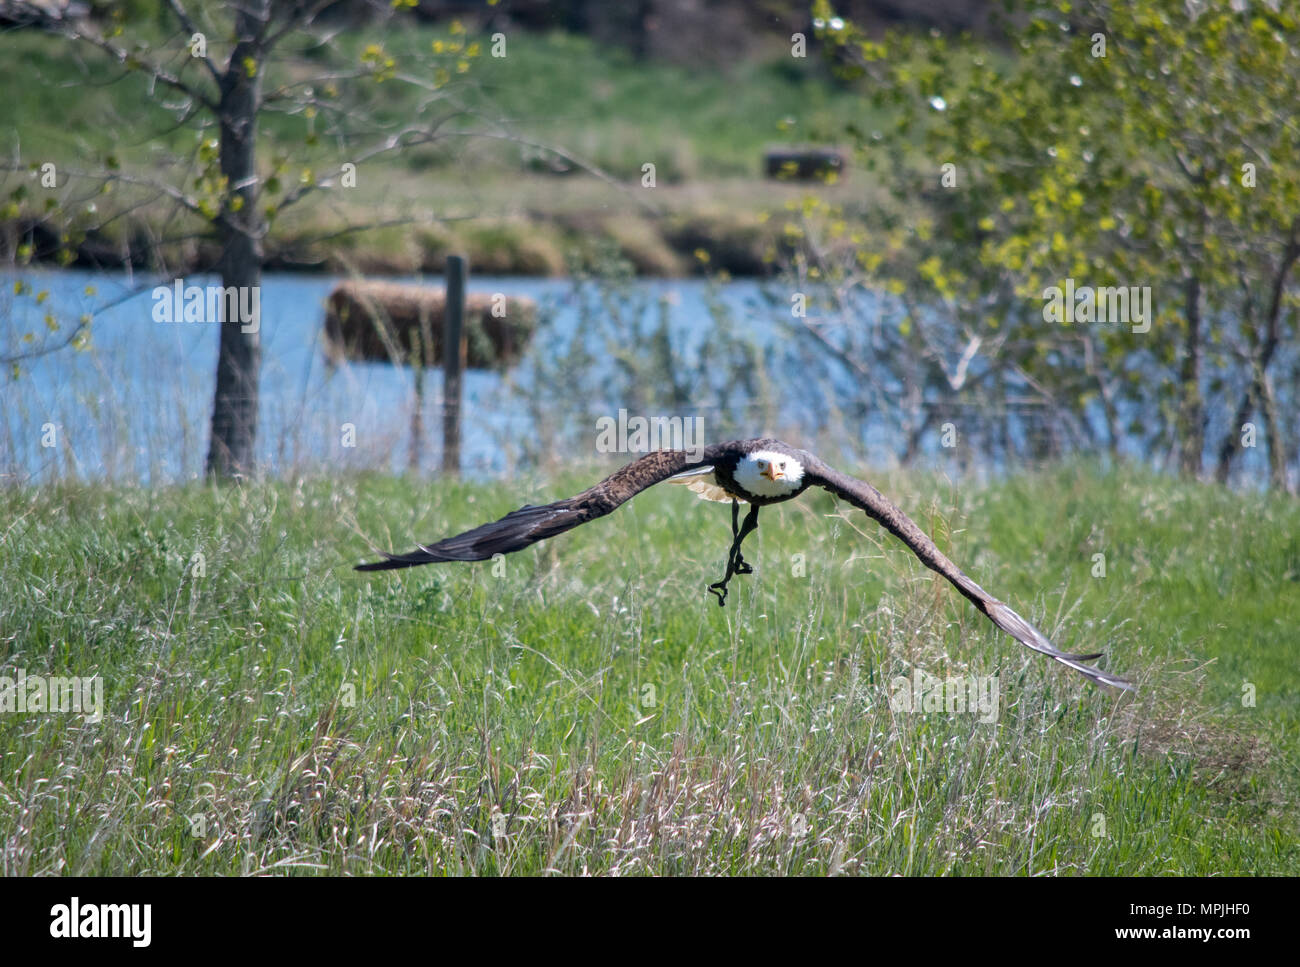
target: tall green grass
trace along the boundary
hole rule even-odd
[[[802,874],[1240,874],[1300,872],[1296,841],[1300,507],[1282,499],[1075,467],[971,487],[911,474],[877,478],[980,582],[1036,619],[1063,648],[1100,651],[1142,685],[1136,700],[1099,690],[1005,638],[867,519],[819,494],[767,511],[747,553],[758,572],[736,579],[725,610],[703,592],[722,571],[730,514],[673,487],[650,491],[612,516],[503,561],[364,576],[349,567],[375,546],[400,549],[585,486],[601,467],[556,480],[527,477],[490,486],[364,476],[150,490],[69,486],[0,490],[0,674],[103,675],[106,713],[97,725],[69,713],[0,713],[0,869],[9,874],[63,873]],[[890,681],[919,667],[935,676],[999,675],[1000,714],[988,725],[965,713],[891,711]],[[1093,577],[1095,553],[1106,554],[1106,577]],[[1255,706],[1243,706],[1243,681],[1255,687]]]

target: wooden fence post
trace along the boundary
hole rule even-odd
[[[443,357],[444,365],[443,474],[458,477],[460,470],[460,419],[463,390],[462,376],[466,361],[467,342],[464,324],[466,294],[467,260],[464,256],[448,255],[446,269],[446,306],[444,324]]]

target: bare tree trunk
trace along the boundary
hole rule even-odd
[[[1180,469],[1186,475],[1199,476],[1201,472],[1204,447],[1204,402],[1200,390],[1202,351],[1201,328],[1201,287],[1198,275],[1193,275],[1186,281],[1186,311],[1187,331],[1180,377],[1183,401],[1181,419]]]
[[[241,303],[259,308],[262,254],[262,224],[257,212],[255,151],[261,80],[261,33],[269,15],[269,0],[245,0],[237,17],[237,41],[222,79],[219,109],[220,168],[230,188],[225,207],[217,221],[222,247],[219,269],[229,308],[230,293],[244,293]],[[254,465],[258,414],[260,363],[260,318],[243,320],[226,318],[222,320],[207,471],[210,476],[231,477],[250,474]],[[255,300],[246,293],[258,292]]]
[[[1261,392],[1261,407],[1264,424],[1265,436],[1268,442],[1270,488],[1281,491],[1287,491],[1288,485],[1286,468],[1287,460],[1287,449],[1271,377],[1265,371],[1261,371],[1258,376]]]
[[[1285,489],[1287,454],[1268,370],[1279,343],[1282,305],[1286,281],[1293,266],[1300,257],[1300,239],[1297,234],[1300,223],[1293,223],[1291,235],[1284,249],[1272,282],[1264,339],[1254,357],[1252,378],[1243,394],[1228,433],[1219,449],[1216,480],[1225,485],[1230,475],[1232,462],[1239,451],[1236,440],[1253,407],[1259,404],[1265,408],[1266,433],[1270,450],[1270,485]]]
[[[1240,451],[1239,442],[1243,427],[1254,407],[1258,405],[1258,387],[1253,375],[1243,394],[1227,432],[1220,445],[1215,474],[1216,483],[1226,485],[1230,477],[1233,460]]]

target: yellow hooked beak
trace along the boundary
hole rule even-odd
[[[783,478],[783,472],[775,467],[775,465],[769,464],[767,468],[760,472],[761,475],[775,482],[779,478]]]

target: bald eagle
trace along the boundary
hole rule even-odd
[[[725,605],[728,584],[734,575],[754,572],[740,552],[744,539],[757,528],[759,508],[795,498],[810,486],[819,486],[858,508],[907,545],[923,564],[943,576],[987,618],[1026,647],[1048,656],[1099,684],[1134,691],[1133,683],[1088,664],[1102,653],[1074,654],[1061,652],[1039,631],[1007,605],[986,592],[951,561],[907,515],[870,484],[838,472],[812,454],[771,438],[712,444],[695,461],[683,450],[659,450],[642,456],[576,496],[540,506],[525,506],[495,521],[404,554],[386,554],[384,560],[356,566],[361,571],[388,570],[438,562],[487,560],[498,554],[509,554],[608,514],[645,489],[663,481],[685,485],[704,498],[731,503],[733,539],[723,579],[709,586],[721,606]],[[742,522],[739,517],[739,504],[751,505]]]

